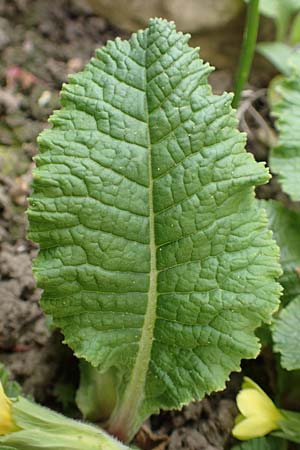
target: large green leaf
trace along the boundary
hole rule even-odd
[[[285,79],[277,85],[276,89],[281,97],[280,101],[274,105],[272,112],[276,119],[276,126],[279,132],[279,140],[278,144],[272,151],[270,159],[270,164],[272,171],[278,175],[284,192],[288,193],[293,201],[300,201],[300,185],[299,181],[300,165],[300,71],[300,51],[291,59],[291,68],[293,72],[291,76]],[[298,64],[293,63],[298,61]]]
[[[299,232],[300,228],[300,213],[286,208],[280,203],[276,201],[261,201],[260,203],[266,209],[269,221],[269,228],[273,231],[275,240],[280,248],[280,260],[283,270],[283,274],[280,280],[280,282],[284,288],[284,296],[285,302],[289,301],[296,296],[300,294],[300,236]]]
[[[290,302],[288,306],[281,311],[278,320],[276,320],[273,331],[273,337],[275,345],[274,350],[281,353],[281,365],[288,370],[293,370],[300,369],[300,295]]]
[[[268,321],[278,304],[279,286],[273,279],[281,273],[277,261],[278,250],[267,229],[265,213],[254,202],[253,186],[268,181],[267,170],[244,151],[245,137],[236,130],[237,120],[231,108],[232,95],[213,96],[207,81],[211,68],[199,59],[198,50],[188,47],[188,37],[176,32],[174,24],[154,18],[146,30],[134,34],[129,41],[109,42],[80,74],[72,76],[62,92],[63,109],[50,118],[54,128],[44,131],[39,140],[40,154],[37,158],[33,195],[30,201],[30,238],[40,243],[40,253],[34,267],[39,286],[44,289],[42,304],[65,334],[66,341],[78,355],[115,379],[117,401],[108,425],[109,430],[125,440],[129,439],[145,417],[161,408],[176,408],[211,391],[223,388],[230,372],[239,368],[241,358],[251,358],[257,355],[260,346],[253,332],[262,321]]]

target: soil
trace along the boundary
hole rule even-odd
[[[47,118],[52,111],[59,106],[59,93],[62,83],[67,81],[67,74],[81,70],[97,48],[118,35],[125,37],[124,33],[112,27],[102,18],[95,15],[83,0],[0,0],[0,259],[0,359],[10,370],[13,378],[22,384],[24,393],[29,394],[38,401],[74,416],[79,416],[74,403],[74,394],[78,380],[77,364],[71,353],[62,343],[62,337],[57,330],[53,330],[49,321],[44,315],[39,305],[40,291],[36,288],[31,266],[37,251],[36,246],[26,239],[26,199],[30,192],[33,165],[32,158],[37,153],[36,138],[39,132],[47,126]],[[235,374],[227,390],[186,407],[180,412],[163,413],[150,419],[137,435],[136,443],[145,450],[223,450],[230,447],[230,434],[237,411],[234,400],[241,378]],[[272,125],[266,114],[259,115],[261,119],[247,107],[243,113],[242,129],[251,128],[250,150],[255,147],[257,159],[265,159],[266,141],[272,138]],[[232,74],[225,71],[217,71],[210,79],[216,93],[232,88]],[[265,91],[255,97],[257,90],[249,86],[249,96],[245,100],[256,110],[262,111],[266,110]],[[279,196],[276,182],[260,192],[262,197]]]
[[[59,93],[62,83],[67,81],[67,74],[81,70],[92,55],[95,49],[119,34],[118,30],[112,28],[101,18],[94,16],[88,7],[81,1],[66,1],[28,0],[0,1],[0,184],[0,360],[10,368],[13,377],[23,385],[24,392],[31,395],[39,401],[58,407],[56,397],[63,397],[61,401],[65,404],[66,400],[56,387],[61,378],[63,359],[70,356],[62,345],[60,336],[50,331],[49,325],[39,306],[40,291],[36,288],[31,267],[31,263],[37,251],[36,246],[25,238],[26,218],[25,214],[32,176],[32,158],[36,153],[36,138],[40,131],[48,125],[46,121],[53,109],[59,107]],[[74,379],[78,378],[76,365],[73,365]]]
[[[200,402],[196,402],[184,407],[182,411],[162,413],[158,416],[151,418],[151,428],[160,436],[166,437],[160,444],[154,446],[155,450],[222,450],[232,443],[231,432],[237,411],[234,399],[239,382],[240,377],[236,376],[232,381],[230,386],[227,390],[220,394],[215,394],[207,398]],[[136,438],[138,442],[139,434]],[[147,445],[143,447],[147,450]],[[149,446],[149,450],[153,447]]]

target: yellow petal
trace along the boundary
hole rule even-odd
[[[252,389],[242,389],[237,396],[237,405],[242,415],[246,417],[259,416],[263,417],[267,420],[274,422],[278,421],[280,418],[280,412],[268,396],[263,392]]]
[[[237,405],[241,414],[239,417],[233,430],[233,435],[239,439],[244,440],[262,436],[267,434],[274,430],[279,429],[278,423],[281,418],[281,412],[275,405],[265,392],[255,383],[251,380],[245,377],[242,387],[242,389],[237,396]]]
[[[236,424],[232,431],[233,436],[240,440],[246,440],[258,437],[264,436],[275,430],[279,428],[275,422],[270,421],[266,419],[261,415],[257,415],[257,416],[245,419]]]
[[[18,428],[15,423],[12,416],[12,404],[8,397],[6,396],[1,383],[0,381],[0,435],[4,435],[17,430]]]

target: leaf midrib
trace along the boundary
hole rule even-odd
[[[147,93],[148,82],[147,71],[147,57],[148,43],[147,43],[145,59],[145,108],[147,131],[148,165],[149,189],[149,238],[150,262],[148,300],[139,347],[129,382],[124,393],[121,405],[111,422],[110,430],[124,441],[128,441],[133,437],[130,433],[134,430],[134,423],[138,415],[140,407],[144,399],[145,384],[151,356],[154,329],[156,318],[157,294],[157,266],[156,255],[157,247],[155,241],[155,221],[153,191],[152,150],[150,131],[149,111]]]

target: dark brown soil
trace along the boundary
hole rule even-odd
[[[118,34],[118,30],[112,30],[104,20],[93,15],[82,1],[68,1],[26,0],[0,1],[0,178],[0,360],[9,367],[14,377],[23,384],[24,391],[31,394],[40,401],[50,402],[53,395],[54,383],[60,371],[62,349],[58,348],[58,338],[55,339],[38,304],[40,293],[36,288],[31,269],[31,262],[36,252],[34,245],[25,239],[25,221],[26,198],[30,190],[32,165],[31,158],[36,152],[36,136],[47,125],[46,120],[53,109],[59,106],[59,93],[62,83],[67,80],[67,74],[81,69],[91,56],[95,48],[102,45],[107,39],[113,38]]]
[[[0,312],[0,360],[8,366],[14,378],[22,384],[24,391],[43,403],[77,415],[73,400],[74,390],[78,381],[77,365],[71,354],[61,342],[62,338],[57,331],[53,332],[49,321],[43,314],[39,306],[40,291],[36,288],[31,268],[31,262],[37,251],[36,247],[25,238],[26,218],[26,198],[30,191],[32,164],[31,159],[36,153],[36,136],[47,125],[46,120],[53,109],[59,107],[59,93],[62,83],[67,80],[67,74],[81,70],[96,48],[118,35],[125,36],[100,17],[95,16],[83,0],[0,0]],[[234,400],[240,377],[236,377],[230,389],[197,403],[189,405],[180,412],[164,413],[151,419],[142,429],[137,437],[137,443],[145,450],[221,450],[228,448],[232,426],[236,411]],[[230,73],[219,71],[211,77],[216,93],[230,88],[233,81]],[[261,140],[262,126],[254,127],[253,140]],[[265,146],[263,142],[260,147],[264,151]]]
[[[229,389],[221,394],[217,394],[205,399],[201,402],[193,403],[185,407],[179,412],[164,413],[151,419],[151,425],[153,430],[160,435],[168,436],[164,446],[164,442],[157,446],[159,450],[165,448],[169,450],[222,450],[228,447],[229,442],[232,442],[231,433],[237,411],[234,399],[235,389]],[[232,385],[237,387],[237,383],[233,381]]]

